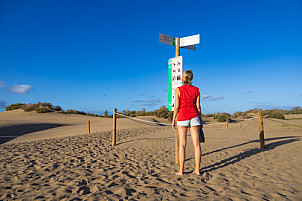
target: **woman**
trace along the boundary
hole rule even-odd
[[[196,164],[194,172],[196,175],[200,175],[200,171],[201,151],[198,133],[199,126],[203,127],[202,126],[199,89],[192,85],[193,74],[191,70],[187,70],[183,73],[182,78],[183,86],[179,87],[175,91],[175,102],[173,118],[173,122],[172,124],[174,128],[178,127],[179,139],[179,157],[180,167],[179,172],[175,173],[178,175],[183,175],[184,170],[185,152],[187,141],[187,131],[190,127],[190,131],[193,145],[195,154],[195,164]]]

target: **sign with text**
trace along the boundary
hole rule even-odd
[[[185,46],[181,48],[192,50],[195,50],[196,52],[196,45],[188,45],[190,46]]]
[[[183,47],[192,45],[199,44],[200,42],[200,34],[195,35],[186,37],[180,38],[180,47]]]
[[[175,43],[176,39],[173,37],[166,35],[160,33],[160,42],[163,43],[168,44],[173,46],[177,45]]]
[[[168,110],[170,111],[174,111],[175,97],[175,91],[177,87],[182,86],[182,81],[183,63],[183,58],[184,57],[181,56],[170,59],[169,59],[168,63],[169,73],[168,81],[169,81],[168,100]]]

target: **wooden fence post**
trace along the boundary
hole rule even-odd
[[[88,120],[88,134],[90,134],[90,120]]]
[[[113,109],[113,131],[112,142],[112,146],[116,146],[116,109]]]
[[[175,164],[179,164],[179,141],[178,130],[176,127],[175,136]]]
[[[228,122],[226,120],[226,130],[228,130]]]
[[[260,149],[265,149],[264,133],[263,122],[263,120],[261,112],[259,110],[258,115],[258,119],[259,129],[260,145]]]

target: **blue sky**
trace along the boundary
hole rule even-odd
[[[26,1],[8,0],[0,0],[0,110],[4,112],[4,107],[10,104],[20,102],[24,103],[47,102],[62,106],[65,110],[70,108],[90,112],[100,113],[115,108],[119,110],[140,110],[145,107],[148,112],[168,104],[168,60],[175,56],[175,47],[158,42],[160,33],[176,37],[183,37],[199,34],[201,39],[196,51],[181,49],[184,62],[184,69],[191,69],[194,74],[193,84],[201,89],[203,113],[226,112],[231,113],[256,108],[268,109],[273,108],[289,109],[302,104],[302,0],[268,0],[242,1],[238,0],[184,1],[80,1],[30,0]]]

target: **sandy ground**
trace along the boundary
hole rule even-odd
[[[229,124],[228,131],[224,124],[205,126],[206,143],[202,144],[203,155],[201,169],[202,176],[193,175],[194,161],[192,144],[189,135],[184,176],[177,176],[173,173],[178,170],[178,166],[174,162],[175,141],[174,140],[175,132],[170,126],[153,126],[136,122],[126,119],[118,119],[117,146],[111,147],[112,125],[112,119],[96,118],[78,115],[46,114],[25,113],[18,111],[0,112],[0,136],[20,136],[8,138],[0,145],[0,200],[149,200],[302,200],[302,142],[302,116],[286,116],[287,120],[277,120],[278,122],[265,119],[264,124],[267,149],[263,150],[259,149],[258,133],[258,124],[256,119]],[[92,124],[92,134],[87,134],[87,122],[89,118]],[[155,122],[160,120],[150,117],[144,118]]]

